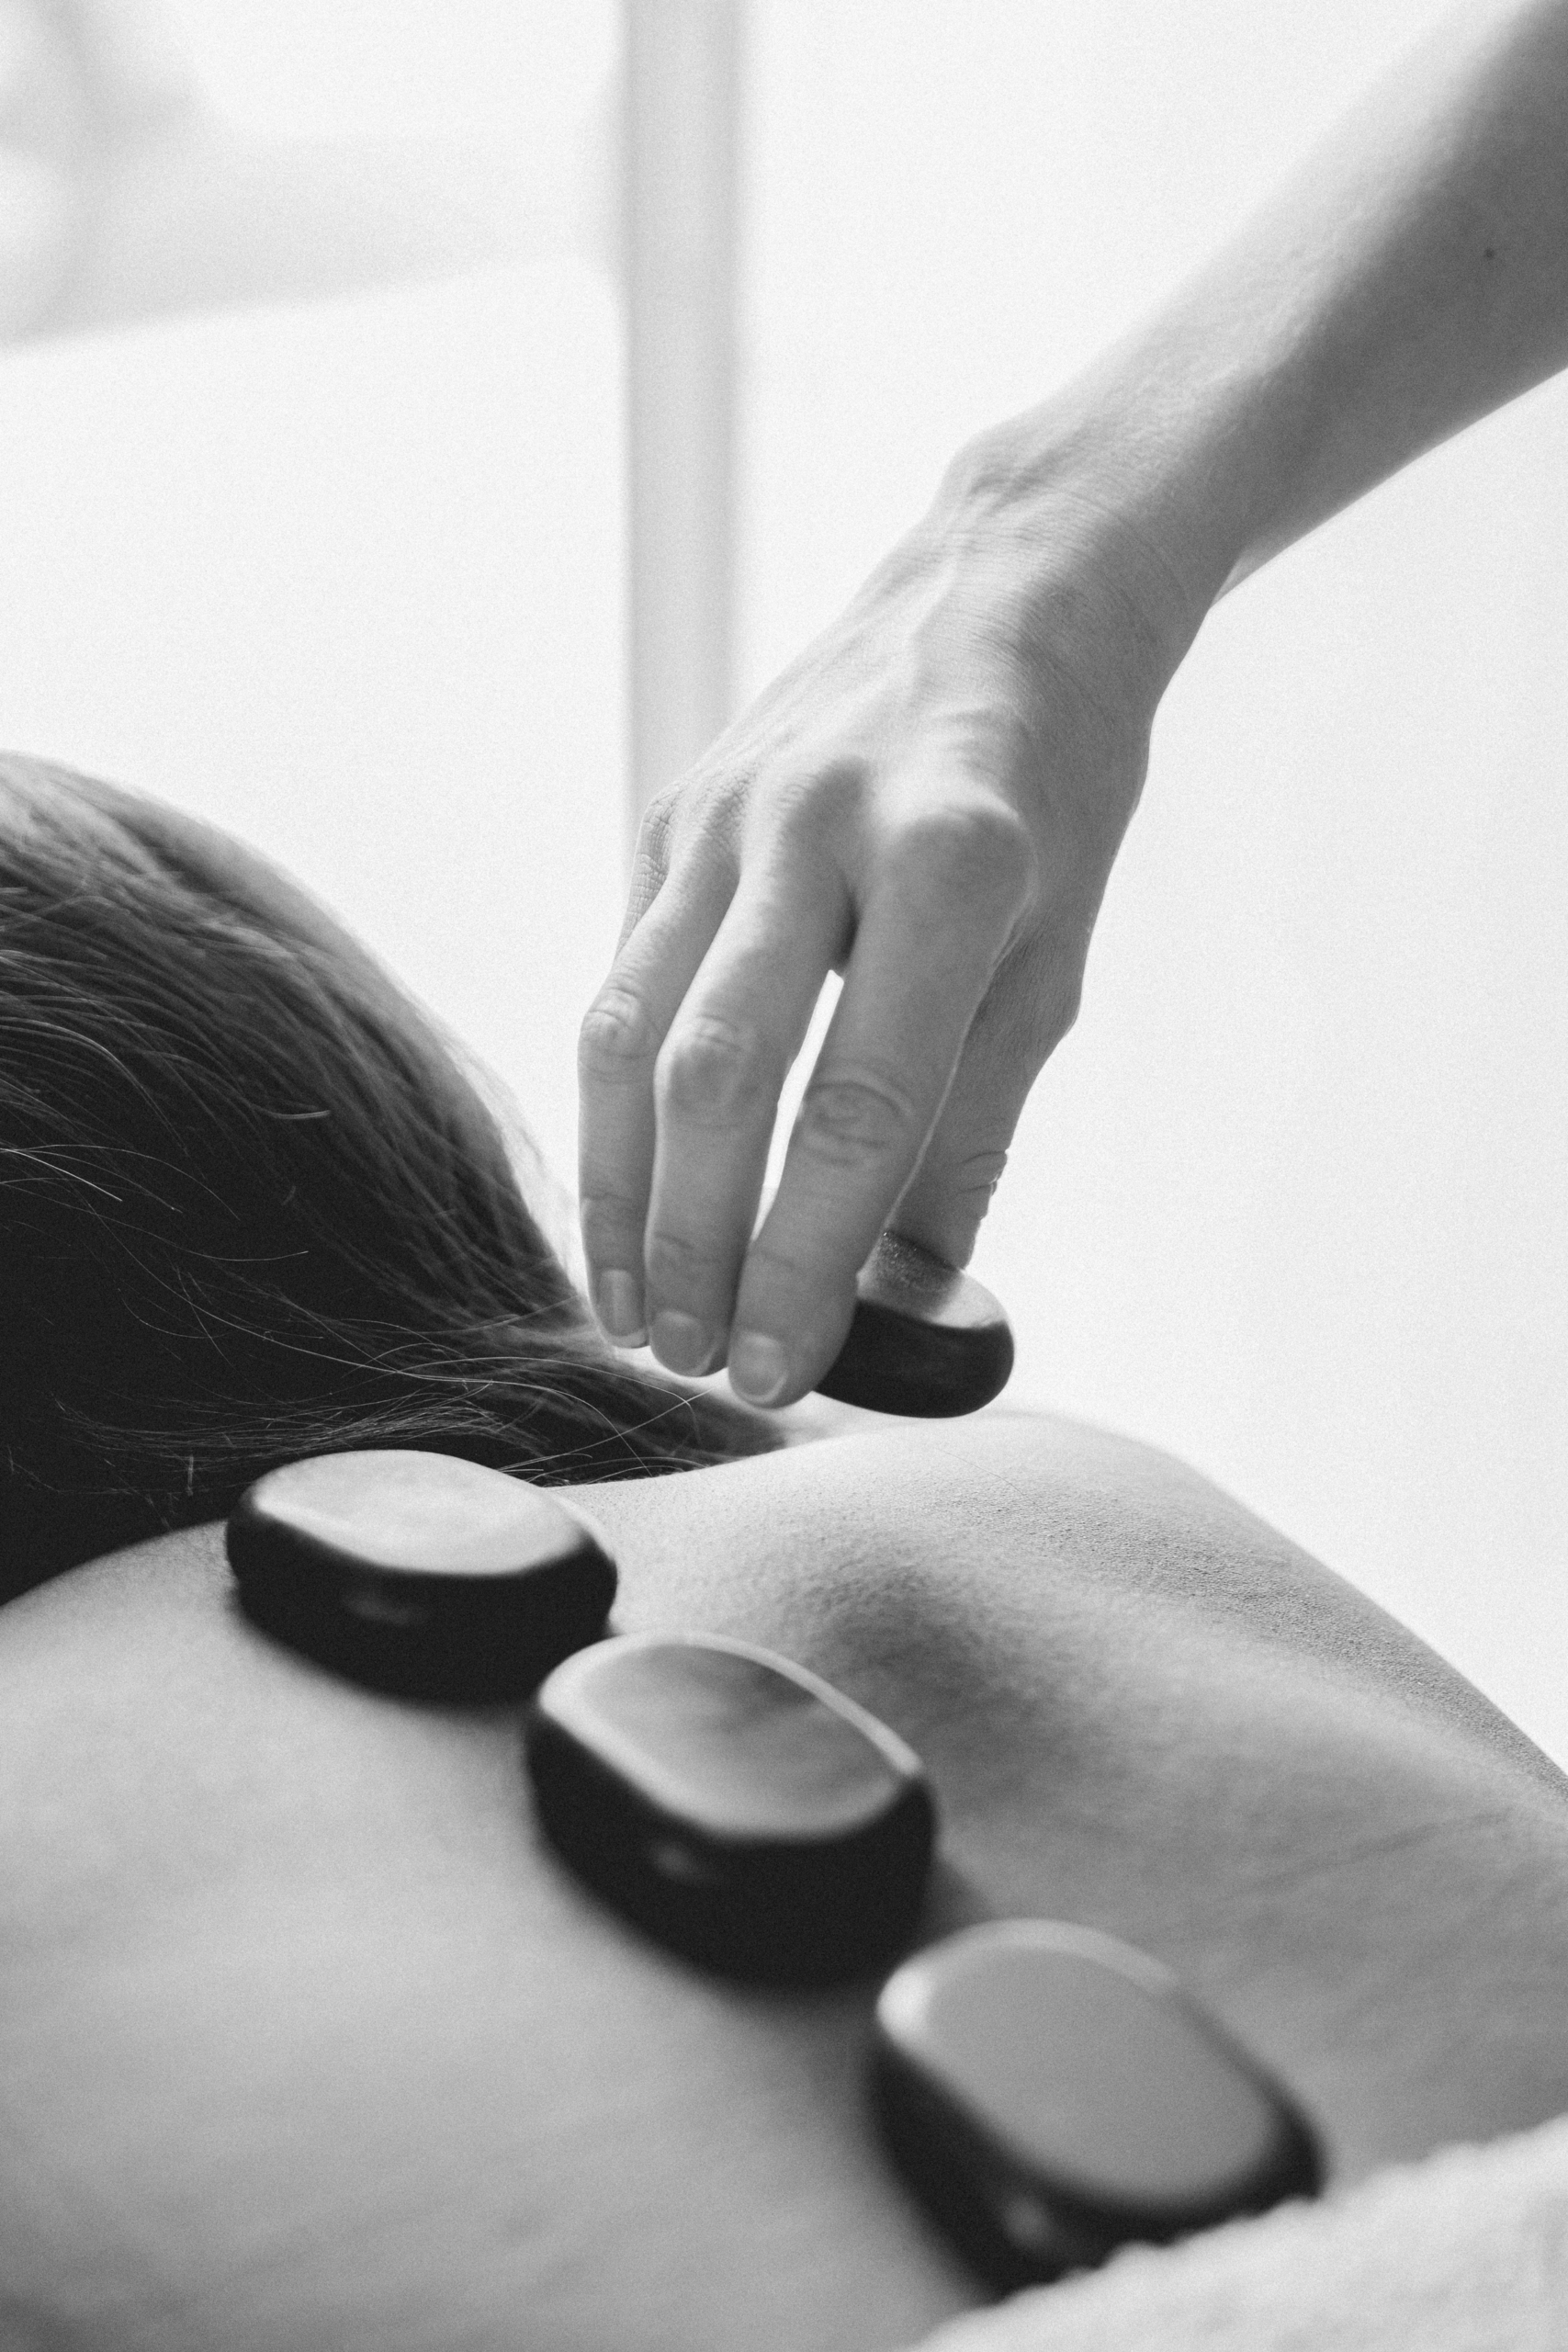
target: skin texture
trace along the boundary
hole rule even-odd
[[[75,1570],[0,1611],[0,2344],[70,2343],[75,2352],[441,2351],[525,2342],[533,2352],[871,2352],[908,2342],[980,2295],[904,2195],[869,2131],[861,2077],[873,1987],[807,1996],[730,1989],[645,1945],[577,1889],[536,1840],[519,1773],[516,1711],[423,1708],[362,1692],[265,1640],[233,1608],[218,1529],[197,1529]],[[1139,1446],[1044,1418],[997,1411],[968,1424],[850,1435],[710,1471],[578,1492],[621,1561],[620,1629],[701,1627],[775,1645],[874,1709],[923,1753],[942,1804],[942,1853],[924,1934],[988,1915],[1062,1916],[1119,1932],[1166,1962],[1294,2089],[1323,2131],[1337,2178],[1449,2142],[1521,2128],[1568,2105],[1568,1813],[1561,1777],[1472,1690],[1376,1609],[1189,1471]]]
[[[729,1988],[646,1945],[579,1890],[537,1840],[520,1774],[518,1710],[423,1708],[364,1692],[267,1640],[234,1607],[218,1527],[199,1527],[69,1570],[0,1611],[0,2345],[89,2352],[440,2352],[522,2342],[545,2352],[870,2352],[910,2343],[979,2293],[902,2190],[870,2130],[863,2082],[873,1985],[807,1996]],[[621,1564],[618,1627],[723,1632],[779,1648],[875,1710],[924,1756],[942,1807],[943,1840],[922,1937],[992,1915],[1066,1917],[1122,1935],[1170,1964],[1305,2104],[1341,2180],[1451,2141],[1520,2129],[1568,2106],[1568,1815],[1561,1777],[1472,1690],[1367,1602],[1187,1470],[1137,1446],[1027,1413],[878,1431],[817,1401],[785,1424],[807,1443],[721,1467],[578,1491]],[[269,919],[361,958],[327,916],[250,854],[166,811],[169,850]],[[467,1102],[461,1073],[426,1041],[432,1089]],[[86,822],[110,824],[125,797],[93,787]],[[475,1148],[499,1148],[473,1102]]]
[[[1030,1085],[1075,1016],[1090,933],[1116,851],[1140,795],[1157,703],[1216,596],[1402,464],[1562,366],[1568,350],[1568,10],[1562,0],[1513,0],[1462,10],[1388,80],[1214,262],[1084,376],[960,452],[932,508],[835,622],[648,815],[616,962],[582,1029],[581,1213],[593,1299],[613,1338],[644,1329],[672,1370],[723,1363],[755,1402],[796,1398],[833,1359],[849,1322],[855,1272],[887,1224],[956,1265],[967,1259]],[[845,989],[806,1095],[775,1201],[752,1232],[778,1091],[826,974],[836,967]]]

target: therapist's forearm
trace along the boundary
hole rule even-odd
[[[1410,459],[1568,363],[1568,6],[1563,0],[1516,0],[1452,17],[1356,109],[1235,239],[1154,315],[1042,407],[983,436],[956,463],[946,492],[964,503],[1027,515],[1031,503],[1065,490],[1091,503],[1101,494],[1160,556],[1193,626],[1213,597]]]

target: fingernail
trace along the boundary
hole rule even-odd
[[[732,1386],[748,1401],[761,1408],[772,1404],[788,1385],[789,1369],[786,1352],[777,1340],[763,1334],[748,1331],[738,1334],[729,1348],[728,1369]]]
[[[598,1317],[605,1333],[618,1345],[627,1347],[645,1345],[647,1338],[638,1285],[634,1276],[625,1271],[611,1271],[599,1277],[596,1293]]]
[[[652,1341],[655,1351],[667,1369],[682,1374],[697,1374],[706,1369],[713,1345],[704,1326],[694,1317],[666,1309],[656,1316],[652,1329]]]

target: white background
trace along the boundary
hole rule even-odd
[[[1081,1022],[1036,1090],[976,1267],[1006,1298],[1021,1336],[1021,1380],[1064,1408],[1152,1437],[1197,1463],[1416,1625],[1568,1760],[1568,384],[1556,383],[1427,458],[1241,589],[1211,620],[1161,714],[1148,786],[1098,929]],[[1228,0],[1174,9],[1156,0],[780,2],[761,11],[753,73],[747,684],[758,684],[829,612],[924,501],[954,445],[1068,373],[1200,258],[1351,98],[1439,14],[1420,0],[1329,0],[1312,9]]]
[[[1161,715],[1147,793],[1107,899],[1080,1023],[1040,1084],[977,1262],[1016,1319],[1021,1390],[1182,1453],[1397,1610],[1568,1761],[1568,958],[1563,955],[1568,838],[1568,389],[1553,386],[1448,447],[1240,590],[1208,625]],[[578,247],[441,286],[62,339],[0,355],[0,736],[204,808],[275,852],[343,909],[513,1085],[557,1166],[570,1172],[574,1026],[613,942],[621,874],[619,308],[592,245],[595,114],[613,52],[613,12],[599,6],[186,4],[182,17],[207,85],[232,115],[268,135],[517,134],[562,181],[588,174]],[[748,687],[786,660],[922,505],[958,441],[1058,379],[1197,258],[1435,11],[1415,0],[767,0],[752,9],[747,104],[742,649]]]

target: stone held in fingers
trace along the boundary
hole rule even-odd
[[[505,1474],[457,1457],[414,1450],[368,1450],[314,1457],[272,1472],[247,1490],[228,1522],[225,1544],[244,1611],[260,1627],[339,1673],[376,1688],[414,1697],[482,1702],[521,1695],[534,1689],[569,1653],[600,1637],[617,1585],[615,1564],[590,1524],[546,1493]]]
[[[592,1890],[653,1938],[703,1965],[752,1982],[821,1984],[887,1966],[909,1939],[923,1896],[936,1829],[934,1803],[919,1758],[893,1731],[817,1676],[768,1650],[718,1635],[619,1636],[568,1660],[539,1690],[525,1720],[525,1751],[540,1825],[558,1852]]]
[[[1318,2188],[1322,2172],[1314,2137],[1284,2092],[1187,1996],[1168,1970],[1114,1938],[1063,1923],[1017,1919],[968,1928],[917,1954],[891,1976],[878,2001],[873,2087],[882,2125],[895,2157],[920,2200],[983,2278],[1009,2290],[1097,2265],[1128,2241],[1167,2242]]]
[[[895,1233],[885,1231],[857,1280],[857,1304],[844,1346],[816,1388],[830,1398],[885,1413],[928,1418],[952,1417],[976,1411],[1001,1392],[1011,1374],[1014,1353],[1011,1330],[1000,1304],[979,1283]]]

